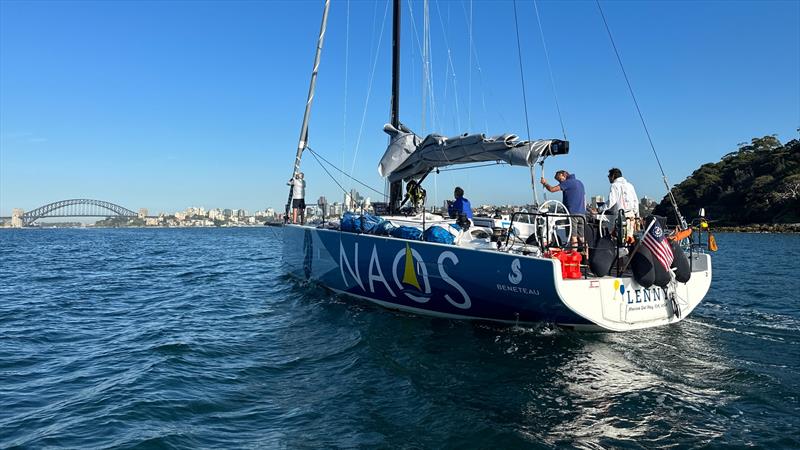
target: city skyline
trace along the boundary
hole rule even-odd
[[[65,198],[98,198],[129,206],[169,211],[197,201],[210,205],[240,205],[249,210],[283,208],[306,95],[322,4],[316,2],[166,3],[0,2],[0,215],[7,216],[15,206],[27,209]],[[798,42],[800,6],[797,2],[607,3],[604,9],[670,183],[676,185],[702,164],[715,161],[749,139],[775,133],[783,142],[796,137],[800,118],[800,46]],[[510,132],[533,138],[563,137],[533,4],[520,3],[521,43],[529,117],[526,124],[511,3],[432,2],[430,13],[432,93],[423,112],[420,47],[422,4],[407,4],[402,43],[401,120],[416,132],[456,135],[465,131]],[[594,4],[543,2],[539,6],[565,130],[571,145],[571,155],[549,159],[543,170],[549,182],[557,168],[575,173],[591,193],[607,195],[606,171],[618,166],[641,194],[660,200],[666,191]],[[387,142],[381,126],[388,121],[390,37],[381,27],[385,3],[333,3],[311,118],[309,144],[316,152],[377,191],[385,188],[375,169]],[[425,181],[430,203],[439,205],[459,184],[474,203],[520,203],[532,201],[529,171],[512,167],[491,167],[473,171],[443,172]],[[344,193],[307,152],[301,169],[306,173],[308,199],[341,197]],[[473,6],[472,47],[463,39],[470,26],[465,8]],[[347,190],[358,184],[335,172],[335,179]],[[769,27],[747,26],[753,23],[770,23]]]
[[[140,215],[152,217],[182,213],[192,214],[192,211],[198,211],[200,215],[214,211],[224,212],[227,211],[234,215],[240,214],[246,216],[257,216],[262,212],[271,212],[283,214],[284,207],[267,206],[260,209],[252,210],[245,208],[215,207],[207,208],[204,206],[191,206],[169,210],[159,210],[156,214],[154,210],[146,207],[130,208],[132,210],[138,211]],[[308,207],[315,207],[323,204],[332,205],[361,204],[366,201],[367,206],[372,203],[370,197],[361,195],[357,190],[353,189],[350,193],[345,194],[342,202],[336,201],[328,202],[326,196],[320,196],[316,201],[312,202],[310,198],[307,203]],[[587,196],[585,200],[587,205],[595,206],[597,201],[604,201],[606,195],[598,194]],[[483,207],[490,205],[512,206],[516,204],[508,203],[487,202],[475,205]],[[45,205],[38,205],[40,206],[28,209],[20,207],[13,207],[11,211],[19,210],[24,212],[28,212],[32,210]],[[439,206],[429,202],[425,203],[426,208],[435,208]],[[561,193],[550,194],[551,197],[555,196],[556,201],[561,198]],[[655,200],[645,194],[641,199]],[[7,215],[0,215],[0,217],[10,217],[11,213]],[[202,205],[200,202],[196,202],[192,205]],[[349,201],[351,197],[356,199]],[[355,197],[351,194],[355,192]],[[441,203],[446,204],[446,200]]]
[[[105,219],[97,220],[97,224],[108,219],[114,220],[119,219],[126,220],[141,219],[141,223],[128,224],[135,226],[213,226],[242,224],[255,225],[265,222],[283,222],[284,209],[270,207],[252,212],[242,208],[206,208],[202,206],[190,206],[180,210],[154,212],[145,207],[137,208],[136,217],[119,217],[109,214]],[[380,215],[370,198],[361,195],[355,188],[344,195],[343,201],[328,202],[326,196],[321,196],[313,203],[306,203],[306,219],[311,220],[340,216],[347,211],[365,211]],[[492,214],[497,211],[512,211],[529,210],[532,204],[485,203],[473,205],[476,214]],[[13,208],[11,216],[0,216],[0,227],[5,226],[18,227],[23,226],[22,215],[29,212],[21,208]],[[64,218],[82,218],[77,222],[90,223],[89,217],[98,217],[96,209],[91,215],[43,216],[36,222],[63,222]],[[640,216],[645,217],[658,203],[646,195],[640,198]],[[606,198],[602,195],[594,195],[585,197],[586,207],[599,208]],[[440,205],[425,203],[425,209],[433,213],[447,211],[448,205],[446,200]],[[57,207],[53,212],[66,213]]]

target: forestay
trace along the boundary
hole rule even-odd
[[[494,161],[523,166],[531,166],[542,156],[556,155],[568,153],[569,145],[568,141],[554,139],[529,141],[520,140],[516,135],[510,134],[488,137],[483,134],[466,134],[453,137],[447,137],[436,134],[432,134],[422,139],[401,124],[399,129],[387,123],[383,129],[391,138],[390,143],[379,164],[378,171],[381,176],[387,177],[390,182],[418,178],[435,168],[459,164]]]

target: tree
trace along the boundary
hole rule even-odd
[[[800,221],[800,141],[794,139],[782,145],[775,135],[753,138],[749,144],[738,144],[739,149],[723,156],[719,162],[704,164],[672,189],[680,211],[688,218],[694,217],[701,208],[705,208],[708,217],[723,225],[744,225],[754,223],[783,223]],[[673,215],[671,204],[666,196],[653,212],[671,219]]]

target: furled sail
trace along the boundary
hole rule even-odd
[[[466,134],[449,138],[436,134],[432,134],[423,139],[401,125],[399,130],[388,123],[383,130],[390,135],[390,143],[379,164],[378,171],[381,176],[386,177],[391,181],[406,180],[420,177],[435,168],[459,164],[494,161],[517,165],[532,166],[540,156],[564,154],[568,153],[569,145],[568,141],[554,139],[550,140],[522,141],[514,134],[505,134],[488,138],[483,134]]]

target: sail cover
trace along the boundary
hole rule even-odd
[[[517,165],[532,166],[540,156],[564,154],[568,153],[568,141],[552,140],[523,141],[511,133],[487,138],[484,134],[466,134],[449,138],[436,134],[432,134],[422,139],[401,124],[400,130],[388,124],[383,129],[390,137],[390,143],[378,166],[378,172],[383,177],[387,177],[389,181],[405,180],[418,178],[435,168],[459,164],[494,161]]]

